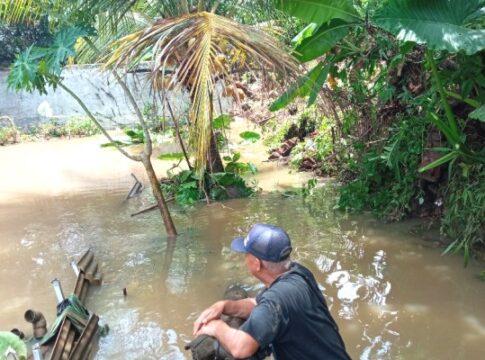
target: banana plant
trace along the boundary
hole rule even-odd
[[[422,172],[460,157],[467,161],[485,163],[485,155],[473,153],[466,145],[464,137],[451,110],[447,97],[451,96],[442,85],[433,55],[433,51],[446,51],[450,53],[462,52],[471,55],[485,48],[485,32],[481,24],[484,18],[484,0],[391,0],[382,3],[378,9],[370,15],[368,9],[355,10],[350,0],[339,1],[329,0],[274,0],[276,7],[306,21],[314,23],[311,27],[303,29],[297,38],[294,55],[303,63],[327,55],[326,62],[333,58],[328,56],[330,50],[342,40],[353,28],[372,26],[391,33],[400,41],[424,45],[427,49],[426,54],[428,63],[432,71],[432,76],[446,116],[446,121],[433,114],[429,114],[431,120],[447,138],[451,146],[446,151],[446,155],[422,168]],[[272,111],[281,108],[280,104],[289,102],[297,96],[307,96],[309,86],[318,87],[322,85],[314,75],[315,67],[294,85],[273,104]],[[485,112],[482,107],[471,114],[471,118],[485,119]]]

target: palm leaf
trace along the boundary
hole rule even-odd
[[[327,22],[332,19],[337,18],[351,22],[359,19],[359,16],[353,6],[353,2],[350,0],[274,0],[275,6],[279,9],[288,13],[289,14],[302,19],[308,22],[312,22],[320,24]]]
[[[3,0],[0,4],[0,20],[9,23],[30,22],[35,20],[39,18],[40,14],[40,10],[42,5],[46,5],[47,1],[19,0]]]
[[[431,48],[439,50],[446,50],[453,53],[463,51],[468,54],[473,54],[485,48],[485,30],[472,29],[467,26],[471,20],[484,19],[481,11],[483,4],[482,0],[392,0],[382,6],[373,19],[377,25],[394,34],[399,40],[415,42],[421,44],[426,44]]]
[[[329,65],[324,67],[323,63],[319,63],[306,74],[302,76],[293,84],[277,99],[270,105],[270,111],[276,111],[282,109],[292,102],[298,97],[304,97],[311,95],[309,103],[313,103],[320,89],[327,77],[329,69]]]
[[[191,142],[196,151],[196,165],[199,175],[204,171],[210,142],[212,111],[212,103],[216,79],[223,79],[226,84],[232,81],[231,72],[257,69],[282,74],[284,78],[297,71],[296,61],[284,51],[283,47],[272,38],[257,29],[239,24],[212,13],[201,12],[160,20],[147,29],[127,36],[115,43],[115,47],[105,66],[130,68],[137,65],[148,52],[152,54],[151,84],[154,89],[164,92],[167,87],[161,86],[167,78],[171,84],[188,90],[191,98],[190,125]]]

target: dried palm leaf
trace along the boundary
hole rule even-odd
[[[230,85],[233,81],[232,73],[243,70],[259,70],[283,75],[283,79],[291,77],[298,69],[296,60],[287,54],[284,48],[268,35],[252,27],[242,25],[221,16],[207,12],[199,12],[160,20],[143,31],[136,32],[121,39],[114,44],[114,49],[106,62],[106,66],[129,69],[137,65],[146,54],[151,54],[152,66],[150,75],[152,87],[163,92],[168,88],[165,77],[170,77],[170,83],[189,91],[191,102],[189,117],[191,141],[196,153],[196,167],[200,176],[205,169],[211,135],[212,101],[216,82],[222,79],[225,85]]]

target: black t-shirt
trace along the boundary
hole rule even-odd
[[[349,360],[343,341],[339,334],[337,326],[331,315],[321,292],[312,273],[300,264],[293,263],[289,271],[283,274],[266,289],[261,292],[256,299],[257,303],[246,322],[239,328],[254,338],[259,344],[262,349],[271,346],[275,360]]]

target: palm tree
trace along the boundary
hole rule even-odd
[[[215,84],[219,81],[226,87],[234,81],[234,73],[257,70],[279,74],[286,78],[297,70],[296,61],[281,48],[271,37],[252,27],[239,24],[215,13],[216,6],[209,12],[200,10],[204,9],[203,1],[199,1],[197,12],[189,12],[183,1],[180,6],[181,14],[177,16],[159,20],[146,29],[126,36],[115,43],[115,47],[106,63],[107,67],[129,70],[136,66],[147,54],[151,55],[150,83],[153,89],[161,92],[163,98],[167,90],[175,86],[189,91],[191,102],[189,114],[191,146],[196,150],[195,163],[198,175],[203,180],[202,175],[207,167],[212,171],[221,171],[222,163],[216,148],[211,125],[213,117],[213,101],[216,95]]]

